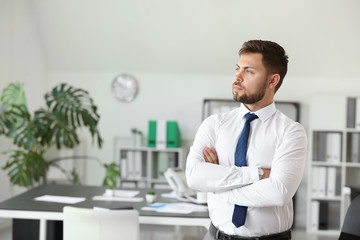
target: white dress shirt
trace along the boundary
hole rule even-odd
[[[247,158],[247,167],[238,167],[234,165],[235,149],[241,132],[245,122],[245,114],[250,111],[242,104],[236,109],[226,113],[213,115],[204,120],[198,130],[188,156],[186,166],[186,176],[188,184],[191,188],[201,191],[208,192],[208,205],[210,218],[214,225],[226,234],[248,237],[253,237],[282,232],[291,228],[293,221],[293,208],[292,199],[301,181],[305,165],[307,145],[307,138],[304,128],[298,123],[292,120],[276,109],[275,103],[255,112],[258,118],[252,121],[248,143]],[[245,225],[236,228],[232,222],[233,209],[235,204],[244,206],[248,206]],[[206,147],[215,147],[218,157],[219,165],[205,162],[202,151]],[[270,177],[259,181],[258,168],[271,168]]]

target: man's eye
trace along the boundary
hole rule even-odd
[[[239,71],[241,69],[237,67],[237,68],[234,69],[237,71]]]
[[[248,75],[249,74],[253,74],[253,73],[251,70],[247,70]]]

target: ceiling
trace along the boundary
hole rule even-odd
[[[108,0],[104,1],[94,0],[63,0],[59,1],[33,0],[34,13],[47,64],[50,71],[63,72],[79,71],[92,72],[161,72],[183,74],[225,74],[233,70],[237,59],[237,52],[243,42],[249,39],[266,39],[278,42],[287,50],[290,60],[289,73],[295,76],[311,76],[359,78],[360,74],[359,60],[360,52],[360,0],[306,0],[300,1],[278,0],[195,0]]]

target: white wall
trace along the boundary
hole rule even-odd
[[[277,100],[297,101],[301,103],[301,121],[308,131],[312,119],[309,110],[312,98],[318,94],[344,93],[351,95],[360,95],[359,68],[354,67],[358,59],[359,47],[355,44],[359,38],[359,33],[353,29],[359,24],[356,1],[331,1],[330,13],[323,13],[325,1],[307,2],[306,11],[297,10],[303,5],[302,0],[294,5],[285,1],[255,1],[262,6],[260,10],[251,4],[239,6],[237,1],[229,1],[225,3],[213,1],[204,8],[202,4],[196,4],[189,15],[200,21],[193,23],[192,19],[186,19],[186,27],[177,32],[175,26],[182,26],[183,18],[173,15],[180,10],[185,16],[189,9],[182,1],[173,6],[165,1],[156,1],[171,8],[171,12],[159,11],[156,6],[146,2],[132,3],[121,11],[132,11],[135,4],[139,7],[142,22],[135,22],[136,31],[129,31],[127,23],[121,22],[131,35],[126,35],[128,43],[133,41],[142,47],[136,50],[135,45],[128,49],[126,44],[120,43],[123,32],[119,31],[115,39],[105,43],[100,41],[111,38],[112,32],[105,29],[100,23],[101,17],[93,15],[100,7],[107,24],[113,23],[113,19],[106,15],[106,10],[117,11],[94,1],[81,1],[77,4],[73,1],[56,1],[52,2],[37,0],[1,0],[0,5],[0,85],[2,89],[9,81],[24,81],[29,107],[33,110],[44,104],[43,95],[59,82],[66,82],[89,91],[99,109],[101,117],[100,130],[105,142],[101,150],[91,146],[89,138],[84,144],[88,149],[88,154],[99,157],[103,162],[113,162],[113,141],[116,136],[130,136],[130,128],[137,128],[146,133],[148,119],[172,119],[178,121],[183,138],[189,140],[193,138],[200,123],[202,102],[202,98],[231,98],[232,70],[237,60],[237,51],[245,38],[270,38],[283,43],[290,56],[289,72],[283,85],[276,96]],[[112,96],[110,86],[114,77],[121,73],[129,73],[137,77],[140,84],[139,96],[131,103],[120,103]],[[299,226],[305,226],[306,173],[297,195],[298,199],[296,221]],[[87,184],[100,185],[104,172],[96,163],[89,163],[87,167]],[[12,187],[3,183],[7,178],[4,172],[0,170],[1,189],[0,200],[7,198],[13,193]],[[275,2],[279,7],[284,4],[291,11],[268,11]],[[0,136],[0,150],[6,150],[10,143]],[[89,4],[91,11],[86,11],[86,18],[78,17],[83,11],[83,4]],[[184,62],[191,57],[194,50],[197,65]],[[4,155],[0,155],[1,166],[5,161]],[[227,54],[231,49],[235,49],[231,58]],[[82,29],[89,19],[93,23]],[[132,16],[130,12],[118,17]],[[145,44],[150,37],[149,49]],[[200,18],[205,11],[207,18]],[[100,29],[100,34],[91,30]],[[280,34],[274,33],[275,29],[279,29]],[[171,31],[172,36],[168,36],[166,31]],[[192,71],[182,70],[185,66]],[[146,58],[142,58],[143,53],[147,53]],[[144,33],[138,29],[146,29]],[[191,34],[190,40],[186,34]],[[114,31],[120,27],[116,25]],[[127,54],[124,58],[121,53]],[[274,13],[277,17],[272,19]]]
[[[25,85],[25,89],[28,100],[28,106],[31,112],[42,105],[42,97],[47,86],[46,72],[40,39],[38,38],[38,34],[32,9],[31,2],[26,0],[19,0],[15,1],[9,0],[2,0],[0,3],[0,59],[0,87],[1,91],[9,82],[23,82]],[[9,181],[5,171],[0,169],[0,180],[1,184],[0,191],[0,201],[7,199],[14,195],[27,189],[12,186]],[[11,142],[2,135],[0,138],[0,152],[7,150],[12,146]],[[0,165],[4,167],[6,160],[6,156],[0,153]],[[0,219],[0,226],[5,227],[11,222],[8,220]]]

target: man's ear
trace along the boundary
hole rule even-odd
[[[270,76],[269,87],[272,89],[276,89],[276,87],[280,80],[280,75],[278,74],[273,74],[271,75]]]

